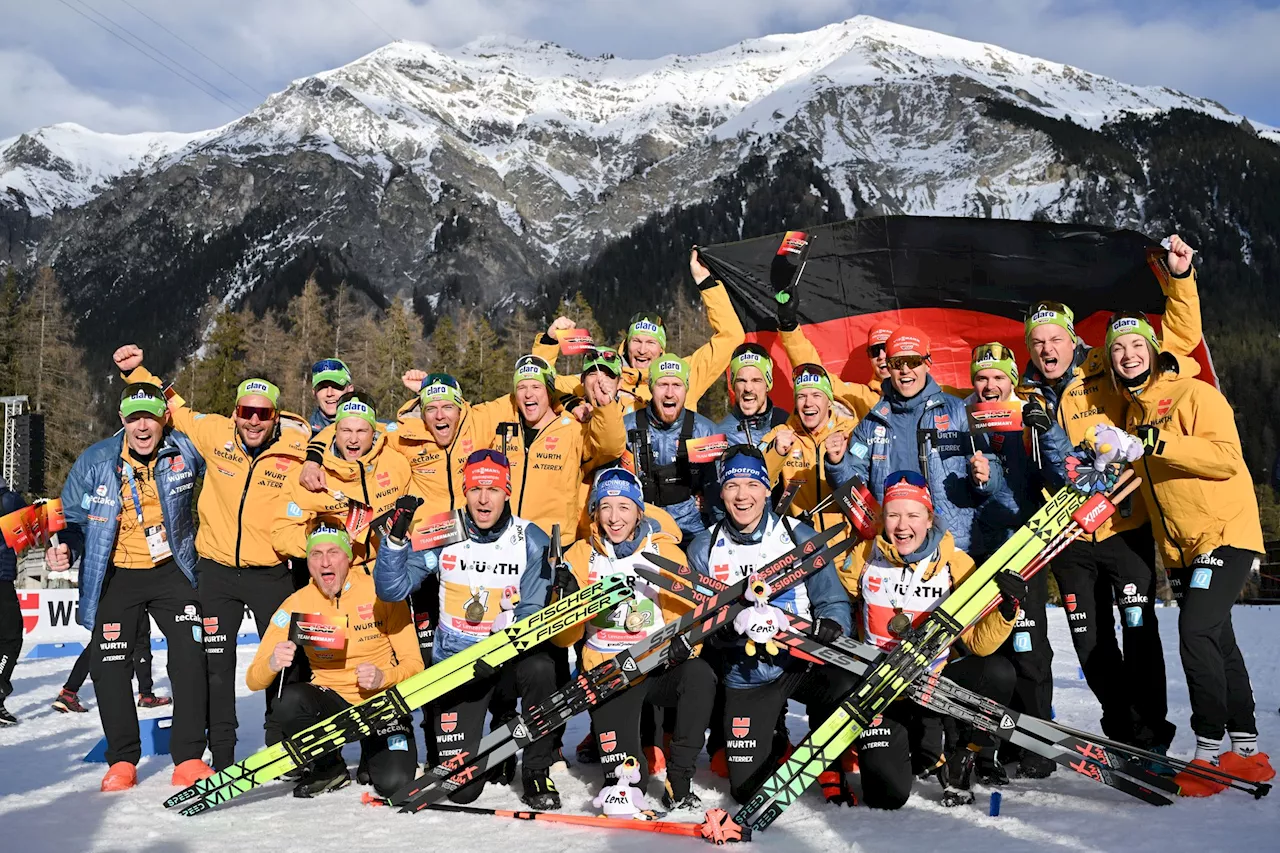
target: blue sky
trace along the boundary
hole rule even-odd
[[[1267,125],[1280,125],[1280,0],[1227,0],[1204,2],[1136,0],[1108,3],[1095,0],[806,0],[802,4],[763,0],[379,0],[0,0],[0,139],[53,122],[74,121],[102,131],[196,130],[228,122],[297,78],[351,61],[395,37],[451,48],[481,35],[500,33],[550,40],[587,55],[607,53],[636,58],[705,51],[771,32],[807,30],[864,13],[1066,63],[1135,84],[1164,85],[1216,101]],[[218,90],[212,98],[145,57],[93,22],[112,28],[112,22],[194,72]]]

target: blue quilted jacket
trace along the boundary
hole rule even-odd
[[[94,630],[97,607],[116,540],[121,503],[123,432],[88,447],[74,463],[61,494],[67,527],[60,537],[70,548],[73,561],[83,555],[79,581],[80,594],[79,621],[84,628]],[[188,437],[179,431],[168,431],[158,449],[155,476],[166,531],[174,559],[194,589],[196,582],[195,526],[191,507],[195,482],[204,474],[205,462]]]
[[[1015,503],[1004,478],[1003,467],[992,459],[990,479],[980,487],[969,478],[968,461],[975,449],[990,457],[992,451],[984,435],[970,435],[965,402],[942,391],[931,376],[923,390],[910,399],[903,399],[889,382],[884,383],[882,397],[853,431],[850,447],[839,465],[828,465],[827,472],[836,486],[855,475],[863,479],[879,501],[883,499],[885,478],[894,471],[909,470],[925,473],[940,526],[952,532],[957,547],[969,553],[983,551],[979,518],[981,512],[1016,512]],[[922,466],[920,455],[925,431],[929,433],[927,465]]]

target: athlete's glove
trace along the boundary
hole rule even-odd
[[[689,659],[692,652],[692,648],[685,635],[679,635],[670,641],[667,659],[669,666],[673,667],[683,663]]]
[[[1149,425],[1139,425],[1134,432],[1136,436],[1142,444],[1143,454],[1149,456],[1157,453],[1161,443],[1160,431],[1157,427]]]
[[[552,567],[554,574],[551,600],[558,600],[579,591],[580,587],[577,579],[570,566],[566,561]]]
[[[798,294],[793,290],[785,290],[777,293],[775,297],[777,324],[780,331],[794,331],[798,326]]]
[[[388,530],[389,537],[396,542],[403,542],[406,538],[416,511],[424,502],[421,498],[411,495],[406,495],[397,499],[394,506]]]
[[[844,633],[842,628],[836,621],[826,618],[818,618],[814,624],[812,634],[820,643],[831,643],[843,636]]]
[[[1042,401],[1038,398],[1033,398],[1024,404],[1022,411],[1023,423],[1041,434],[1047,433],[1053,427],[1053,420],[1049,415]]]
[[[1009,571],[1001,571],[996,573],[994,580],[1002,596],[1002,600],[998,607],[1000,615],[1007,621],[1013,620],[1016,616],[1021,603],[1029,597],[1029,588],[1026,580],[1016,573]]]

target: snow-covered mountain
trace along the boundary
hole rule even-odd
[[[433,306],[460,293],[486,304],[533,291],[553,269],[590,258],[652,216],[717,197],[751,157],[804,152],[850,216],[873,207],[888,212],[1064,218],[1100,212],[1118,224],[1143,224],[1143,194],[1130,175],[1097,175],[1064,155],[1062,141],[1041,123],[1095,132],[1122,118],[1191,110],[1280,141],[1280,135],[1208,101],[1163,88],[1130,86],[1076,68],[868,17],[859,17],[808,33],[767,36],[707,54],[643,60],[583,57],[552,44],[490,37],[450,51],[399,41],[338,69],[296,81],[238,121],[197,134],[100,135],[74,125],[56,125],[0,142],[0,264],[53,263],[88,315],[106,298],[136,304],[178,287],[188,308],[214,297],[271,302],[313,268],[353,281],[376,299],[413,295]]]

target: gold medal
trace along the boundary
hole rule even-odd
[[[901,608],[895,607],[895,615],[888,621],[888,629],[893,636],[900,638],[911,629],[912,625],[911,619],[905,614]]]
[[[642,613],[632,610],[627,616],[624,623],[626,630],[630,633],[640,633],[644,628],[646,622]]]
[[[477,623],[481,622],[485,615],[485,605],[480,601],[478,596],[474,595],[465,605],[465,617],[468,622]]]

